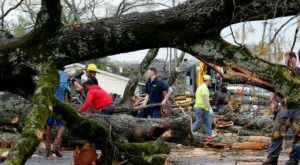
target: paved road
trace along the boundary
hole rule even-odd
[[[239,151],[231,152],[233,151],[211,151],[204,149],[195,148],[191,150],[174,151],[170,155],[170,159],[166,165],[260,165],[266,158],[266,151],[253,151],[249,152]],[[54,156],[48,159],[43,156],[33,155],[24,165],[69,165],[73,164],[73,151],[63,151],[64,157],[60,158]],[[288,158],[288,153],[283,153],[280,158],[280,161],[278,165],[284,165]]]
[[[70,165],[74,163],[73,158],[72,152],[68,151],[67,152],[63,152],[64,156],[60,158],[55,156],[54,156],[50,158],[46,158],[45,156],[35,155],[33,155],[30,159],[29,158],[25,164],[26,165]]]

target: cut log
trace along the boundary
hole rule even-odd
[[[218,115],[214,116],[213,121],[214,124],[216,128],[220,128],[232,126],[234,125],[234,122],[232,121],[224,121],[224,116],[216,116]]]
[[[170,118],[152,119],[136,118],[125,114],[119,115],[111,115],[111,116],[95,114],[86,114],[85,116],[92,119],[94,121],[102,123],[107,126],[110,124],[113,128],[113,132],[119,136],[126,139],[131,142],[141,142],[146,141],[153,140],[157,138],[163,134],[166,130],[171,129],[173,130],[173,135],[170,141],[175,142],[183,142],[183,139],[191,139],[192,135],[191,126],[191,116],[187,115],[177,118]]]
[[[5,148],[0,148],[0,163],[6,160],[9,153],[9,149]]]
[[[267,143],[257,142],[251,142],[247,141],[245,142],[237,143],[233,143],[231,146],[231,148],[235,149],[244,150],[258,150],[265,149],[265,148],[267,145]]]
[[[235,149],[250,150],[256,150],[265,149],[268,145],[270,141],[270,138],[262,136],[233,136],[229,137],[221,136],[216,136],[211,139],[213,140],[208,142],[204,140],[206,136],[205,134],[198,133],[194,133],[194,145],[203,147],[216,148],[220,149],[229,148]]]

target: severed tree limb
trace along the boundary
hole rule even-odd
[[[25,163],[27,159],[33,154],[36,148],[39,144],[41,139],[43,138],[43,134],[46,121],[50,114],[53,109],[52,101],[55,94],[55,91],[57,87],[58,81],[58,76],[56,68],[49,64],[42,65],[40,77],[32,100],[32,106],[31,111],[28,115],[24,130],[22,134],[17,143],[17,147],[11,150],[8,156],[8,159],[3,163],[6,165],[20,165]]]
[[[218,135],[212,138],[213,139],[209,142],[205,140],[206,136],[206,135],[201,133],[195,132],[194,135],[194,144],[195,146],[207,148],[207,147],[212,148],[222,149],[227,148],[235,149],[248,150],[259,150],[267,148],[267,147],[269,143],[270,139],[269,137],[261,136],[233,136],[225,137],[227,136]]]
[[[165,159],[165,158],[161,156],[157,156],[156,154],[169,154],[171,150],[170,149],[169,145],[165,143],[166,139],[162,136],[161,136],[154,141],[141,143],[114,143],[114,144],[118,149],[119,154],[128,158],[129,163],[145,165],[143,164],[150,164],[148,165],[155,164],[163,164]],[[127,154],[130,153],[130,155]]]
[[[115,138],[120,138],[126,141],[133,142],[142,142],[156,139],[162,135],[162,133],[170,129],[173,131],[173,136],[168,140],[174,142],[185,143],[185,140],[190,140],[192,132],[191,127],[192,123],[190,115],[184,115],[180,117],[176,118],[168,118],[154,119],[136,118],[129,115],[121,114],[123,115],[109,115],[111,116],[96,114],[85,114],[90,118],[98,123],[101,123],[106,126],[111,125],[113,132],[117,137]]]
[[[66,126],[74,135],[88,140],[95,143],[99,146],[102,152],[102,157],[101,161],[106,162],[110,162],[113,160],[117,160],[124,156],[128,157],[129,161],[136,160],[140,160],[142,163],[146,155],[150,156],[153,154],[168,153],[170,149],[164,142],[164,138],[159,138],[153,142],[135,143],[122,143],[112,139],[109,134],[109,129],[105,128],[110,126],[107,121],[113,122],[117,122],[118,116],[107,116],[107,120],[101,121],[93,119],[98,115],[91,115],[92,120],[86,117],[82,116],[74,110],[71,107],[55,98],[54,101],[54,113],[58,120],[62,120]],[[114,118],[111,121],[110,118]],[[139,154],[135,153],[139,152]]]
[[[211,63],[215,63],[221,66],[239,66],[243,70],[247,70],[251,72],[254,78],[257,78],[267,83],[272,84],[268,89],[272,91],[276,91],[278,93],[282,96],[294,96],[288,98],[288,102],[296,102],[300,100],[300,88],[297,87],[300,86],[300,81],[288,70],[284,67],[275,65],[263,60],[253,56],[251,54],[245,47],[241,47],[230,44],[225,41],[219,36],[216,36],[206,40],[200,44],[196,44],[187,48],[183,48],[183,50],[197,57],[209,59]],[[210,50],[215,50],[212,52],[208,51]]]
[[[68,105],[55,98],[54,101],[54,113],[58,120],[61,120],[67,128],[69,128],[71,132],[75,135],[77,135],[87,140],[94,142],[98,144],[104,149],[105,144],[107,140],[108,135],[108,131],[106,127],[103,125],[94,121],[84,117],[74,110]]]

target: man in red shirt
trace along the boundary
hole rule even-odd
[[[87,92],[87,97],[85,102],[81,107],[79,110],[79,112],[83,112],[87,110],[91,104],[99,113],[110,115],[113,114],[115,108],[112,97],[105,91],[97,85],[96,86],[92,80],[88,80],[82,84],[84,88]]]

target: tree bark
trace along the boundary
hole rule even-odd
[[[173,131],[173,135],[170,141],[175,142],[184,143],[183,139],[186,140],[191,139],[192,132],[191,129],[191,117],[187,115],[183,116],[179,118],[171,118],[151,119],[147,119],[137,118],[127,115],[111,115],[111,116],[95,114],[87,114],[87,117],[98,123],[101,123],[107,126],[111,124],[113,132],[116,136],[127,140],[130,142],[142,142],[156,139],[163,134],[166,130],[170,129]]]
[[[125,103],[125,102],[130,100],[133,95],[134,97],[134,93],[139,80],[139,77],[143,76],[147,70],[149,66],[155,58],[157,56],[159,49],[157,48],[153,49],[150,49],[142,61],[139,67],[133,72],[129,81],[128,81],[124,91],[122,101],[121,99],[121,104]]]
[[[42,21],[42,24],[37,23],[35,30],[22,38],[4,41],[0,43],[0,64],[2,68],[0,71],[0,90],[8,90],[29,97],[33,92],[35,84],[31,77],[36,74],[35,72],[37,64],[50,59],[59,65],[63,65],[85,60],[102,57],[109,55],[148,48],[163,47],[175,47],[190,53],[199,58],[204,58],[216,63],[231,65],[232,63],[237,61],[236,65],[254,72],[258,77],[264,80],[269,79],[268,75],[274,75],[276,81],[269,81],[271,85],[270,89],[276,89],[281,95],[291,94],[297,96],[295,100],[299,100],[299,92],[288,93],[298,86],[295,79],[282,75],[287,69],[268,64],[260,59],[247,56],[250,53],[243,48],[224,43],[219,39],[216,40],[215,36],[219,37],[221,30],[225,27],[237,22],[271,18],[296,14],[299,12],[300,1],[294,0],[276,2],[265,0],[239,1],[240,2],[207,0],[203,1],[197,0],[191,0],[176,7],[170,9],[143,13],[134,13],[122,16],[102,19],[84,24],[82,24],[78,27],[61,27],[60,18],[60,13],[61,9],[58,1],[53,1],[54,6],[48,5],[55,10],[41,10],[42,15],[50,14],[50,17],[37,17],[47,19]],[[253,65],[247,65],[247,63],[252,63],[256,60],[261,67],[254,68]],[[37,30],[43,28],[48,27],[52,33],[46,33],[46,30]],[[276,14],[270,14],[270,11],[276,11]],[[244,11],[248,8],[252,12]],[[269,71],[261,72],[266,69]],[[19,80],[23,80],[21,84]]]
[[[272,64],[257,57],[251,55],[251,53],[246,48],[232,45],[228,43],[218,36],[206,39],[206,40],[199,44],[194,45],[187,48],[183,48],[184,51],[191,54],[200,59],[205,58],[210,60],[210,62],[218,64],[220,66],[230,66],[237,70],[239,70],[242,72],[247,72],[249,76],[247,81],[256,83],[256,84],[272,91],[276,91],[279,95],[284,96],[289,96],[288,102],[298,102],[300,98],[299,91],[300,93],[300,88],[297,88],[300,84],[295,75],[293,75],[291,71],[282,66],[275,67],[275,64]],[[262,83],[262,85],[254,79],[260,79],[269,84]],[[216,51],[211,54],[208,50],[212,49]]]
[[[95,143],[101,149],[102,153],[102,157],[101,161],[108,163],[116,159],[120,159],[123,155],[128,156],[130,162],[132,161],[145,162],[147,156],[163,153],[168,153],[170,150],[168,146],[164,142],[165,140],[161,137],[152,142],[134,143],[124,143],[124,141],[118,141],[119,139],[112,139],[110,132],[110,129],[105,127],[106,124],[107,127],[107,121],[105,120],[105,125],[100,122],[97,122],[90,118],[84,117],[74,110],[71,107],[64,103],[59,101],[58,99],[54,99],[54,113],[57,119],[62,121],[74,136],[83,138],[87,140]],[[162,161],[161,157],[154,156],[153,161],[158,160]],[[112,122],[118,122],[115,117]],[[139,154],[135,156],[136,153],[140,153]],[[92,117],[97,114],[93,114]],[[112,116],[106,116],[109,117],[114,117]],[[152,163],[152,161],[149,162]]]

